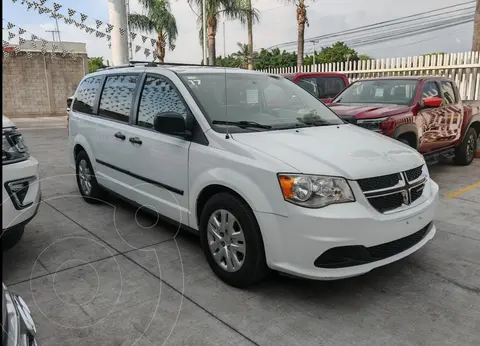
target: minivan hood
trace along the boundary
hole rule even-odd
[[[389,174],[407,170],[420,166],[424,163],[424,159],[418,152],[404,144],[390,138],[354,125],[333,125],[286,130],[245,133],[237,133],[233,135],[234,140],[255,149],[263,152],[283,162],[302,173],[335,176],[341,176],[352,180]]]
[[[410,111],[410,106],[405,105],[385,104],[350,104],[332,103],[327,106],[338,115],[341,116],[352,115],[359,119],[365,119],[380,118],[394,115]]]

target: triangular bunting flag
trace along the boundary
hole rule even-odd
[[[135,39],[137,35],[136,33],[132,32],[130,34],[132,40],[136,40]]]
[[[77,11],[69,8],[68,11],[68,15],[71,17],[75,15],[76,12]]]
[[[8,22],[7,27],[8,30],[12,29],[12,28],[16,26],[13,24],[14,23]]]
[[[136,45],[135,48],[135,53],[139,52],[141,48],[140,46]]]
[[[62,7],[62,5],[57,3],[54,3],[54,10],[57,11]]]
[[[145,43],[147,39],[147,37],[143,35],[141,37],[143,43]]]
[[[29,51],[27,51],[26,54],[28,59],[32,58],[32,53]]]
[[[8,32],[8,40],[9,40],[13,39],[16,35],[14,33],[10,32]]]
[[[158,41],[152,38],[151,41],[151,42],[152,47],[156,47],[155,46],[157,42]]]
[[[20,35],[24,34],[24,33],[27,31],[22,28],[19,28],[18,33]]]
[[[96,28],[98,29],[103,23],[103,22],[99,20],[95,20],[96,24]]]
[[[147,58],[150,56],[150,50],[147,48],[146,47],[144,53]]]
[[[109,33],[113,30],[114,26],[108,23],[107,22],[107,27],[106,32]]]
[[[81,19],[82,24],[88,17],[88,16],[82,13],[80,13]]]
[[[24,44],[26,41],[24,38],[20,37],[19,38],[19,44]]]

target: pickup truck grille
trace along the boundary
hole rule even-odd
[[[423,165],[404,172],[363,179],[357,181],[365,196],[374,209],[382,213],[390,212],[400,208],[407,207],[421,197],[427,180],[427,174],[426,169]]]

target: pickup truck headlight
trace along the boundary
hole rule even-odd
[[[4,132],[2,136],[2,163],[3,165],[17,162],[26,160],[29,156],[28,148],[25,144],[22,136],[19,132],[15,131],[9,132]]]
[[[368,129],[376,132],[380,132],[382,131],[381,124],[389,118],[387,117],[382,117],[384,118],[368,119],[361,119],[357,120],[357,125],[366,129]]]
[[[320,208],[332,204],[354,202],[355,198],[350,187],[345,179],[336,177],[310,175],[292,174],[279,174],[278,178],[283,195],[285,200],[297,205],[310,208]]]

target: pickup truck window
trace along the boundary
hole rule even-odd
[[[297,85],[283,78],[269,75],[245,73],[200,73],[184,72],[179,74],[185,84],[191,91],[204,111],[205,115],[210,122],[254,122],[262,126],[268,126],[272,129],[312,125],[339,125],[344,123],[339,117],[308,92]],[[224,125],[217,124],[211,127],[220,132],[225,129]],[[190,83],[189,80],[197,80],[199,83]],[[245,132],[251,128],[247,128],[239,131]]]
[[[439,97],[440,94],[437,83],[435,82],[426,82],[423,86],[421,96],[422,101],[427,98],[435,97]]]
[[[345,83],[343,78],[337,77],[317,77],[317,84],[319,91],[319,96],[321,99],[326,98],[333,98],[345,88]]]
[[[443,95],[443,98],[445,102],[445,104],[451,104],[456,103],[456,97],[453,86],[451,82],[443,81],[441,83],[441,87]]]
[[[389,104],[409,105],[412,102],[419,82],[416,80],[402,80],[386,79],[384,80],[376,80],[358,81],[354,83],[335,98],[334,103],[366,103]]]
[[[312,78],[302,78],[298,81],[298,85],[309,92],[313,95],[317,97],[319,97],[319,90],[318,90],[316,78],[310,77]]]

